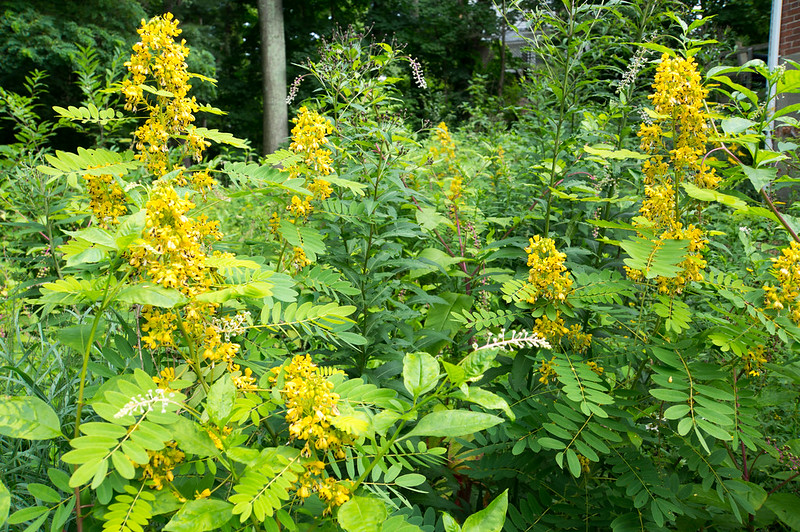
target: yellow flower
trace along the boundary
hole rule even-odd
[[[792,240],[789,247],[783,249],[780,256],[772,259],[773,265],[771,272],[778,282],[777,286],[768,284],[763,287],[765,294],[765,306],[778,310],[787,309],[793,322],[800,325],[800,244]]]
[[[291,121],[295,124],[291,132],[292,140],[289,150],[303,155],[303,164],[310,170],[320,175],[328,175],[333,171],[331,155],[331,151],[323,146],[329,143],[327,135],[332,133],[334,129],[330,122],[324,117],[315,111],[310,111],[304,106],[300,108],[298,116]],[[293,178],[303,170],[296,166],[288,168]]]
[[[186,148],[198,161],[209,143],[197,135],[192,125],[199,107],[194,97],[188,98],[188,92],[191,88],[186,62],[189,51],[184,40],[176,41],[181,32],[171,13],[142,22],[142,26],[138,31],[141,40],[135,44],[130,60],[125,64],[131,76],[122,83],[122,92],[126,99],[125,109],[132,110],[143,108],[149,112],[150,118],[134,132],[134,143],[138,152],[136,158],[146,163],[149,170],[159,177],[169,171],[169,139],[181,135],[186,135]],[[152,84],[149,92],[142,89],[148,82]],[[162,91],[153,97],[148,97],[154,90]]]
[[[303,452],[303,456],[311,456],[313,449],[324,451],[330,450],[335,451],[350,439],[348,435],[333,426],[333,418],[338,415],[337,405],[339,396],[331,391],[334,386],[319,371],[317,366],[312,363],[310,356],[296,355],[285,369],[284,388],[280,391],[286,408],[286,420],[289,424],[290,439],[306,440]],[[270,382],[275,383],[282,368],[273,368]]]
[[[184,460],[185,456],[183,452],[177,448],[176,442],[170,441],[161,451],[147,451],[149,462],[145,464],[138,464],[143,470],[143,479],[151,479],[154,486],[157,490],[161,490],[165,481],[170,483],[174,478],[173,469]]]
[[[126,196],[122,188],[117,184],[112,175],[108,174],[98,175],[92,175],[88,174],[83,176],[87,184],[88,191],[90,198],[90,206],[100,227],[106,229],[118,223],[118,217],[126,214],[128,210],[125,204]]]
[[[573,350],[577,352],[584,352],[590,347],[593,335],[583,332],[581,326],[577,324],[573,324],[565,335],[565,339],[571,344]]]
[[[550,361],[541,360],[541,366],[538,371],[541,375],[538,381],[543,384],[548,384],[550,381],[550,379],[554,379],[558,376],[553,368],[553,364],[555,360],[555,357],[552,357]]]
[[[556,251],[554,240],[536,235],[530,239],[530,246],[524,250],[528,253],[528,260],[527,264],[530,268],[527,287],[531,288],[528,302],[534,303],[538,298],[542,297],[554,302],[563,302],[572,290],[572,279],[565,265],[566,254]]]
[[[765,345],[758,345],[754,350],[750,350],[742,357],[745,364],[745,371],[749,376],[754,377],[760,376],[763,370],[763,365],[768,362],[768,361],[765,355]]]
[[[570,331],[564,325],[564,321],[558,313],[555,321],[550,319],[545,315],[544,315],[536,319],[533,326],[532,331],[541,337],[545,338],[551,345],[555,345],[559,343],[562,337]]]

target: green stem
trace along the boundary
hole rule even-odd
[[[204,392],[208,393],[209,387],[205,379],[202,374],[200,361],[196,346],[193,340],[188,333],[179,312],[176,313],[177,319],[177,325],[188,346],[190,354],[190,359],[186,361],[191,365],[195,373],[203,388]]]

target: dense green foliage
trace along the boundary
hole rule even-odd
[[[33,70],[21,87],[0,89],[0,110],[11,134],[0,150],[0,353],[2,359],[0,521],[7,530],[200,531],[343,530],[347,532],[574,530],[794,530],[800,528],[800,356],[800,216],[792,202],[797,178],[797,143],[770,135],[775,126],[798,126],[792,106],[772,114],[762,94],[738,83],[742,74],[763,76],[780,93],[800,92],[800,79],[792,72],[771,72],[758,60],[742,67],[718,64],[719,48],[706,21],[655,1],[562,4],[558,9],[512,7],[531,29],[536,64],[499,96],[491,73],[457,70],[464,58],[442,58],[431,37],[436,15],[464,4],[412,2],[424,24],[403,26],[408,48],[350,29],[321,39],[319,49],[295,62],[303,75],[289,146],[257,161],[238,127],[258,97],[234,78],[255,67],[243,43],[255,23],[252,8],[218,20],[236,21],[236,37],[190,19],[215,14],[213,3],[185,2],[189,20],[182,35],[171,15],[147,21],[131,51],[113,53],[83,43],[64,55],[81,103],[49,106],[51,92],[68,78]],[[232,46],[216,83],[193,67],[194,38],[214,47]],[[449,44],[478,39],[481,2],[440,36]],[[371,12],[383,33],[394,2],[369,10],[352,1],[336,18]],[[429,119],[463,115],[463,123],[416,129],[409,108]],[[433,88],[463,91],[469,104],[446,111]],[[55,149],[58,130],[76,132],[85,145],[72,150]],[[208,102],[229,101],[236,117]],[[40,22],[58,29],[64,22],[53,15]]]

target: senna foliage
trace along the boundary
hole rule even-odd
[[[792,74],[772,73],[758,62],[700,72],[704,22],[656,12],[652,1],[623,5],[568,4],[563,12],[529,12],[531,26],[550,31],[539,44],[543,70],[530,82],[528,107],[514,126],[456,133],[446,122],[415,133],[398,117],[403,101],[393,86],[408,62],[419,81],[419,66],[394,45],[368,42],[352,31],[336,36],[305,69],[321,90],[297,109],[289,145],[260,161],[205,159],[216,144],[247,148],[235,135],[195,126],[197,112],[215,112],[192,98],[189,84],[205,80],[186,71],[187,46],[170,14],[144,22],[118,92],[136,125],[131,152],[103,146],[36,155],[16,170],[40,181],[34,195],[49,207],[41,220],[23,208],[19,190],[2,198],[17,205],[15,225],[48,238],[36,278],[5,283],[3,352],[8,358],[8,397],[0,405],[0,441],[35,457],[39,471],[12,469],[0,488],[0,517],[21,530],[76,528],[111,530],[333,530],[377,532],[611,529],[624,530],[797,528],[797,355],[800,261],[795,219],[772,195],[792,178],[777,179],[776,162],[793,167],[795,145],[765,142],[775,122],[795,124],[785,112],[769,116],[757,93],[734,80],[738,73],[761,74],[779,90],[794,91]],[[592,72],[620,72],[592,49],[615,50],[632,35],[638,45],[624,49],[632,63],[614,91],[589,98]],[[58,111],[63,118],[105,127],[129,114],[89,106]],[[43,382],[59,383],[63,372],[49,362],[69,356],[74,383],[47,396]],[[30,154],[40,145],[25,128],[15,149]],[[632,127],[633,105],[643,107],[642,123]],[[728,97],[715,106],[711,81]],[[48,368],[39,381],[28,376],[37,365]]]

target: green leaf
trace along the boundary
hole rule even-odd
[[[209,390],[207,401],[207,410],[212,421],[220,427],[224,426],[227,420],[230,416],[235,402],[236,394],[236,388],[231,378],[224,375],[215,382]]]
[[[793,530],[800,531],[800,498],[794,494],[786,493],[774,493],[767,498],[764,505],[774,513],[780,521]]]
[[[55,490],[48,486],[38,483],[29,483],[27,486],[29,493],[39,500],[43,502],[55,504],[60,502],[62,498]]]
[[[32,507],[27,507],[13,513],[8,519],[8,523],[13,525],[16,524],[20,524],[32,520],[49,512],[49,508],[43,507],[36,506]]]
[[[713,201],[732,207],[737,210],[748,210],[748,204],[740,198],[735,196],[724,194],[716,190],[706,189],[698,187],[690,182],[680,183],[689,196],[695,199],[708,202]]]
[[[0,482],[0,526],[2,526],[7,520],[10,508],[11,498],[10,493],[4,483]]]
[[[405,437],[416,436],[457,437],[481,431],[496,425],[502,422],[502,418],[490,414],[461,410],[443,410],[429,413],[419,421],[415,427]]]
[[[462,532],[501,532],[505,522],[506,515],[508,504],[508,490],[506,490],[497,497],[484,509],[468,517],[465,521],[462,527]]]
[[[440,376],[440,369],[438,361],[429,354],[422,352],[406,354],[403,361],[403,372],[404,386],[412,395],[415,398],[435,388]]]
[[[689,399],[689,395],[685,392],[677,390],[665,389],[653,389],[649,392],[657,399],[664,401],[673,402],[684,402]]]
[[[117,450],[112,453],[111,457],[114,468],[124,479],[132,480],[135,476],[135,468],[130,459],[121,451]]]
[[[760,193],[763,188],[767,186],[775,180],[777,176],[777,167],[755,168],[746,165],[740,164],[740,167],[743,171],[754,187],[756,191]]]
[[[724,132],[729,135],[737,134],[743,132],[756,125],[756,122],[740,117],[733,117],[721,121],[721,126]]]
[[[43,440],[55,438],[61,436],[60,422],[56,413],[49,405],[40,399],[32,396],[18,397],[0,396],[0,435],[31,440]]]
[[[506,400],[496,394],[478,387],[466,387],[466,393],[460,389],[452,393],[453,397],[475,403],[485,408],[498,410],[502,410],[509,419],[515,421],[515,415],[513,411],[509,406]]]
[[[210,437],[207,431],[200,428],[197,424],[181,416],[172,427],[174,439],[182,451],[202,457],[217,455],[219,451]]]
[[[409,474],[402,475],[396,478],[394,482],[398,485],[404,487],[415,487],[420,485],[425,482],[426,478],[425,476],[420,474],[414,473],[407,473]]]
[[[443,524],[445,532],[462,532],[461,528],[457,521],[448,514],[444,513],[442,517]]]
[[[225,501],[207,498],[187,502],[172,518],[164,527],[164,531],[175,532],[201,532],[220,529],[233,517],[232,511],[233,505]]]
[[[576,453],[571,449],[566,449],[565,453],[567,458],[567,462],[568,468],[571,474],[576,478],[580,477],[581,471],[581,465]]]
[[[620,242],[620,246],[631,256],[623,261],[628,267],[645,272],[645,278],[650,279],[660,276],[669,278],[674,277],[682,270],[678,265],[685,259],[685,253],[689,242],[685,240],[659,240],[655,241],[640,237],[635,237]]]
[[[151,283],[144,282],[128,286],[122,289],[117,295],[116,300],[131,305],[137,304],[144,305],[149,305],[164,308],[172,308],[178,305],[182,305],[188,301],[182,293],[175,289],[171,289]]]
[[[372,497],[354,496],[339,508],[337,519],[340,526],[347,532],[380,532],[381,530],[383,521],[387,518],[388,513],[385,505],[381,500]]]

